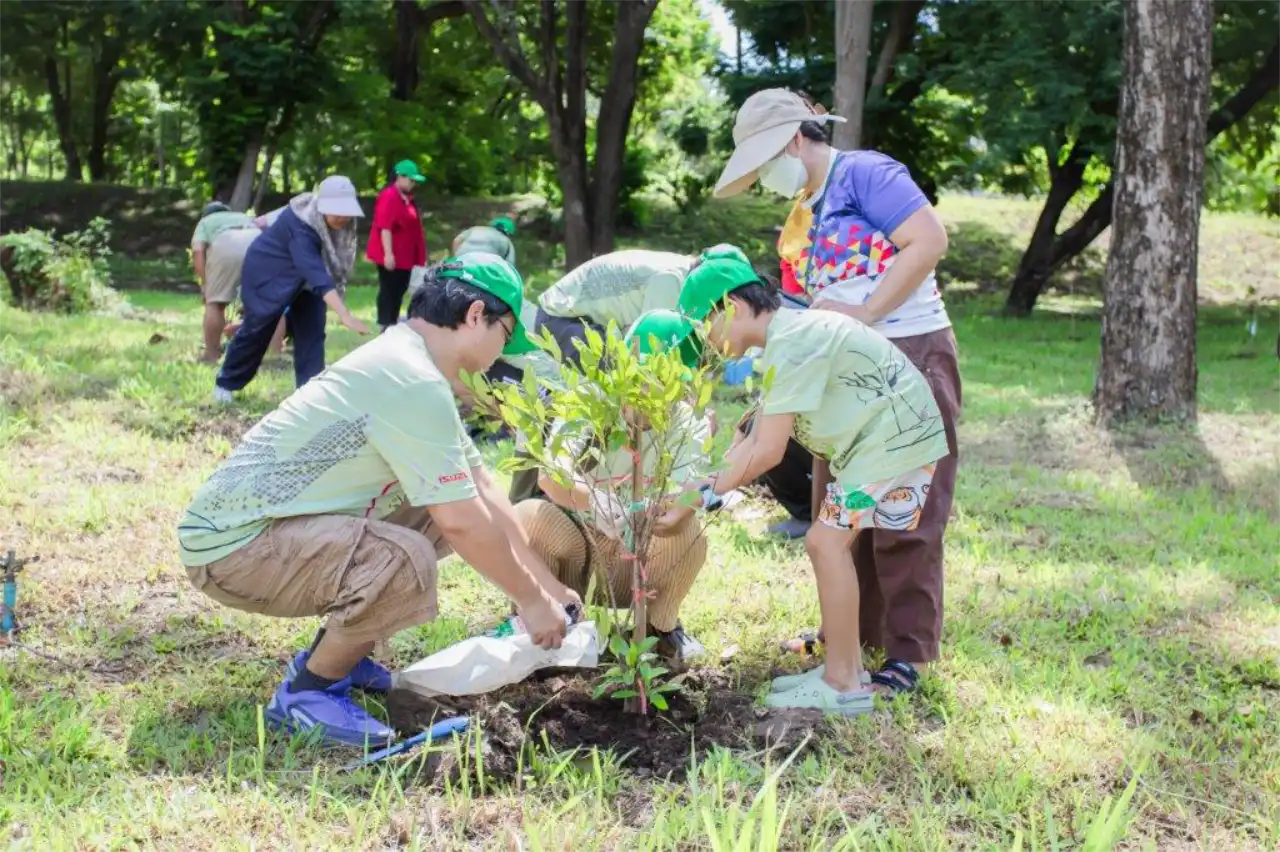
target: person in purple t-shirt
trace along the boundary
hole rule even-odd
[[[840,151],[828,145],[824,125],[842,119],[812,106],[801,96],[780,88],[754,93],[739,110],[734,128],[735,150],[715,189],[717,198],[738,194],[758,179],[765,188],[796,201],[778,242],[780,255],[813,301],[812,309],[837,311],[860,321],[892,340],[927,378],[943,417],[950,454],[938,464],[922,519],[915,531],[866,530],[855,539],[854,558],[859,577],[863,645],[884,649],[887,663],[871,677],[881,691],[890,694],[914,690],[922,666],[938,659],[942,617],[943,538],[952,503],[958,459],[955,426],[962,400],[956,341],[933,271],[947,247],[947,234],[933,207],[902,164],[874,151]],[[814,492],[824,491],[830,474],[820,465],[814,465]]]

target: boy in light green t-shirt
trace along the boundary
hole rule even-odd
[[[692,320],[707,320],[707,342],[733,357],[755,347],[763,347],[762,366],[766,383],[760,414],[750,434],[728,453],[728,468],[709,481],[715,494],[725,494],[778,464],[792,435],[812,453],[829,461],[834,479],[804,542],[814,568],[826,636],[827,664],[804,675],[778,679],[766,704],[775,707],[814,707],[850,715],[871,712],[874,694],[865,687],[859,640],[859,590],[851,549],[859,529],[914,530],[929,492],[935,462],[949,454],[941,416],[925,378],[889,340],[856,320],[830,311],[781,311],[779,292],[761,280],[738,249],[722,247],[704,253],[687,277],[680,296],[680,310]]]
[[[578,595],[556,580],[531,547],[510,503],[493,484],[457,413],[453,391],[461,371],[482,372],[503,352],[517,354],[533,348],[521,325],[522,283],[514,268],[494,255],[472,254],[431,269],[431,284],[414,293],[407,321],[352,352],[302,387],[253,427],[198,491],[177,528],[181,557],[191,582],[212,599],[233,608],[278,617],[327,616],[327,623],[310,650],[297,655],[264,713],[271,724],[291,730],[321,728],[327,741],[356,746],[391,738],[391,730],[348,699],[349,689],[388,690],[391,674],[367,657],[376,642],[436,616],[436,560],[454,551],[514,599],[536,644],[557,648],[566,630],[564,605],[580,603]]]

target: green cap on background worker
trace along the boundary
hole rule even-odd
[[[702,343],[695,333],[693,323],[674,310],[657,309],[642,314],[626,333],[625,339],[628,345],[635,343],[642,361],[645,356],[661,353],[673,347],[679,347],[680,360],[686,367],[695,368],[700,361],[702,354]]]

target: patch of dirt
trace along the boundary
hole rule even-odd
[[[484,734],[483,752],[486,776],[504,779],[514,778],[523,748],[542,745],[544,736],[555,750],[610,748],[637,777],[683,779],[691,766],[691,752],[700,755],[715,747],[776,750],[780,760],[827,727],[820,711],[768,711],[753,707],[751,698],[730,688],[725,672],[702,668],[689,673],[683,691],[670,696],[670,710],[643,718],[626,712],[621,701],[591,698],[592,680],[579,672],[552,674],[481,696],[461,698],[428,698],[406,690],[393,690],[386,701],[390,722],[399,731],[410,736],[444,717],[467,713]],[[443,761],[440,771],[450,771]]]

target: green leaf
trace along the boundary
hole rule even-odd
[[[667,700],[660,694],[655,692],[650,694],[648,697],[649,703],[659,710],[665,712],[668,708]]]
[[[634,689],[622,689],[611,693],[611,697],[617,699],[623,699],[637,697],[639,693]]]

